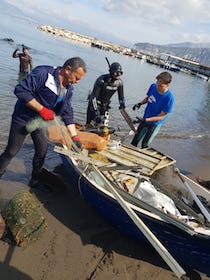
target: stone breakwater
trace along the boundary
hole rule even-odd
[[[37,29],[48,33],[55,36],[63,38],[69,40],[73,42],[84,44],[103,49],[110,50],[120,53],[124,51],[125,47],[125,46],[118,45],[103,41],[95,39],[95,38],[87,36],[68,30],[52,26],[42,25],[40,26],[38,26]]]

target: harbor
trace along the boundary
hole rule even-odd
[[[168,70],[176,72],[181,72],[201,78],[209,82],[210,74],[210,66],[204,65],[198,62],[186,59],[169,54],[165,53],[161,53],[157,56],[150,53],[143,52],[136,49],[130,48],[123,45],[119,45],[104,41],[85,35],[80,34],[72,31],[56,27],[47,25],[40,25],[36,29],[46,32],[50,34],[79,44],[83,44],[103,50],[108,51],[112,51],[124,55],[128,56],[132,58],[140,59],[148,63],[153,64],[162,68]]]

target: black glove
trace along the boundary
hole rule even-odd
[[[145,122],[145,119],[138,117],[137,116],[135,120],[133,120],[134,125],[135,124],[139,124]]]
[[[146,123],[146,121],[143,117],[142,119],[139,119],[139,123],[144,124]]]
[[[119,105],[120,103],[119,109],[125,109],[125,101],[126,100],[123,99],[119,100]]]
[[[135,110],[140,108],[142,104],[140,103],[138,103],[134,105],[132,109]]]
[[[120,104],[119,109],[125,109],[125,105],[124,104]]]
[[[103,116],[100,115],[96,116],[94,120],[96,124],[101,124],[102,122],[102,117]]]
[[[78,148],[81,150],[82,150],[82,145],[80,139],[77,135],[73,136],[72,139],[73,142],[76,146]]]

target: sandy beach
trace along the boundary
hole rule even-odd
[[[46,231],[39,240],[30,242],[26,247],[20,247],[14,244],[8,239],[0,240],[0,258],[1,280],[27,280],[31,279],[36,280],[102,280],[107,279],[126,280],[145,279],[164,280],[177,279],[173,272],[169,269],[165,263],[153,248],[137,243],[114,228],[103,219],[80,195],[76,188],[72,186],[63,166],[58,166],[55,171],[62,175],[66,187],[64,191],[58,189],[51,193],[46,193],[39,191],[33,192],[42,204],[42,211],[48,225]],[[19,190],[31,190],[28,186],[15,180],[9,180],[6,174],[0,181],[0,205],[2,208],[11,197]],[[206,280],[210,278],[185,268],[187,275],[187,279],[199,279]],[[15,159],[10,168],[16,165]]]

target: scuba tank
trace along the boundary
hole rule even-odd
[[[105,111],[103,124],[102,128],[103,126],[103,132],[102,137],[106,139],[107,140],[109,140],[109,131],[108,127],[109,121],[109,112],[107,111]]]

